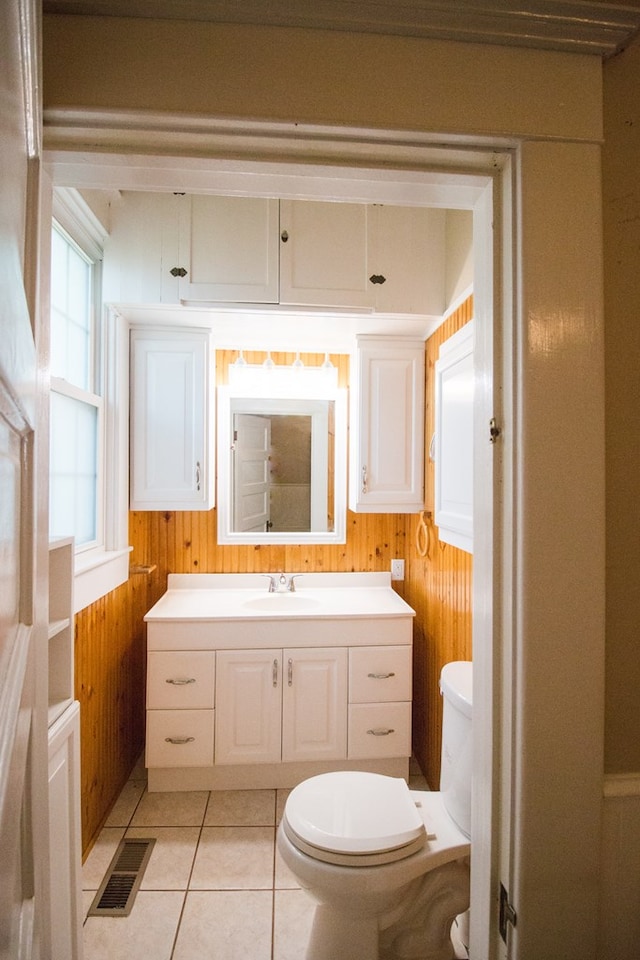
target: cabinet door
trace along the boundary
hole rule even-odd
[[[180,300],[278,303],[278,258],[279,252],[278,201],[262,198],[211,196],[188,196],[183,198],[180,222],[180,268],[186,270],[186,275],[180,278],[179,292]]]
[[[373,305],[373,288],[369,282],[367,268],[367,250],[368,236],[367,225],[368,207],[363,204],[281,200],[280,209],[280,303],[337,307],[364,307]]]
[[[424,507],[423,477],[424,423],[424,344],[420,341],[386,341],[360,337],[356,360],[356,383],[352,395],[350,474],[350,509],[359,512],[418,512]]]
[[[468,552],[473,552],[473,473],[474,365],[474,325],[471,321],[441,345],[436,369],[435,489],[435,522],[439,529],[439,539]]]
[[[284,650],[282,759],[286,762],[292,761],[341,759],[346,757],[347,695],[347,650],[341,647],[331,650],[309,649]]]
[[[210,352],[209,331],[146,330],[136,329],[131,332],[131,510],[187,510],[210,509],[213,505],[213,451],[209,383]]]
[[[112,212],[112,229],[105,243],[103,266],[102,295],[103,302],[137,304],[178,303],[179,291],[178,278],[170,272],[179,262],[178,242],[179,204],[183,198],[175,195],[150,192],[123,191]]]
[[[218,651],[216,657],[216,709],[215,764],[269,763],[281,761],[281,650],[246,650],[241,651]]]
[[[445,308],[445,234],[446,212],[439,209],[402,207],[376,204],[369,208],[369,248],[368,275],[373,286],[376,312],[430,315],[441,316]]]

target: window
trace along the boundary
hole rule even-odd
[[[75,536],[74,608],[76,612],[112,590],[128,578],[127,509],[128,327],[113,310],[105,311],[101,299],[101,273],[102,245],[108,233],[78,191],[57,187],[53,199],[54,220],[51,231],[50,398],[50,538]]]
[[[51,379],[50,516],[50,537],[74,536],[77,551],[102,542],[102,524],[99,509],[101,502],[102,401],[97,373],[99,355],[97,329],[93,305],[95,264],[54,221],[52,233],[51,280]]]

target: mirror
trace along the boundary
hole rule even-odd
[[[286,368],[267,369],[245,365],[237,369],[229,368],[230,385],[218,387],[218,542],[223,544],[342,543],[346,542],[346,390],[337,388],[336,369],[309,368],[293,370]]]

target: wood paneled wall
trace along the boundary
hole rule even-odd
[[[419,558],[415,548],[416,516],[348,513],[346,545],[218,546],[216,510],[188,512],[131,512],[129,540],[133,547],[132,568],[149,565],[156,567],[148,574],[134,574],[118,589],[80,613],[76,619],[76,695],[81,704],[81,761],[83,850],[86,854],[142,750],[144,742],[145,665],[146,640],[144,614],[166,590],[168,573],[195,573],[285,571],[389,571],[391,558],[406,558],[406,580],[394,586],[416,610],[414,671],[415,675],[414,751],[431,785],[436,787],[439,779],[440,707],[437,684],[440,668],[447,660],[471,658],[471,557],[438,541],[432,522],[429,557]],[[427,369],[426,450],[433,430],[433,369],[439,344],[471,317],[472,304],[468,301],[427,343]],[[218,382],[226,382],[226,367],[238,354],[220,352],[217,359]],[[348,358],[332,356],[342,386],[348,383]],[[433,510],[433,466],[427,461],[427,502]],[[302,355],[304,363],[322,363],[323,356]],[[245,353],[246,362],[260,362],[264,354]],[[272,355],[276,362],[292,362],[296,355]]]
[[[405,598],[416,610],[414,633],[414,684],[413,745],[414,753],[432,789],[439,787],[442,704],[438,687],[439,675],[444,664],[453,660],[469,660],[472,656],[472,555],[440,541],[433,520],[434,502],[434,466],[427,456],[435,425],[435,366],[440,345],[473,317],[473,301],[470,297],[439,328],[426,343],[425,490],[425,520],[428,529],[429,549],[426,557],[420,557],[416,548],[417,517],[406,517],[406,565]]]
[[[78,613],[75,620],[75,694],[80,703],[81,733],[81,799],[83,856],[87,853],[144,746],[145,690],[145,658],[146,650],[143,617],[151,604],[151,585],[147,575],[135,574],[114,591]]]

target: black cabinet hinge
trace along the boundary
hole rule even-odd
[[[508,892],[501,882],[500,887],[499,922],[499,932],[503,942],[507,943],[508,924],[515,928],[517,921],[517,915],[515,910],[509,900]]]

